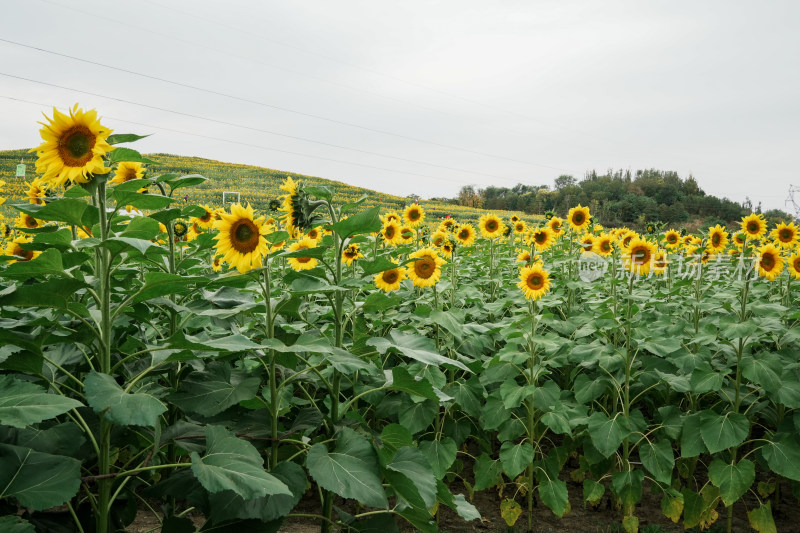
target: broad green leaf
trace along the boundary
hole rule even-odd
[[[518,407],[528,398],[533,395],[536,389],[535,385],[526,385],[522,386],[512,379],[508,379],[500,386],[499,390],[505,409],[513,409]]]
[[[198,185],[208,181],[208,178],[198,174],[188,174],[190,175],[185,175],[173,180],[168,182],[171,187],[172,191],[182,188]]]
[[[82,226],[82,222],[84,214],[88,206],[86,200],[74,198],[63,198],[43,205],[31,204],[19,204],[12,206],[18,210],[42,220],[63,222],[69,225],[78,226]]]
[[[122,134],[112,134],[107,137],[106,142],[111,145],[123,143],[133,142],[137,140],[145,138],[151,135]]]
[[[783,365],[779,356],[769,353],[761,353],[753,356],[743,356],[741,363],[742,375],[749,380],[763,387],[765,391],[771,394],[779,393],[782,386],[780,375],[783,373]]]
[[[125,227],[121,234],[124,237],[149,240],[150,239],[154,239],[160,232],[160,228],[157,221],[149,217],[135,217]]]
[[[258,392],[261,380],[257,377],[250,377],[244,372],[231,369],[229,364],[224,362],[216,362],[208,365],[204,371],[194,371],[181,381],[179,391],[170,397],[171,401],[185,411],[195,412],[205,416],[212,416],[218,414],[232,406],[255,397]]]
[[[290,490],[293,495],[279,494],[273,494],[246,500],[233,491],[228,490],[212,494],[209,497],[211,512],[209,517],[214,523],[218,523],[234,519],[257,519],[267,522],[277,519],[289,513],[297,504],[305,493],[307,482],[304,471],[300,465],[290,461],[283,461],[268,473],[284,483]]]
[[[291,497],[292,493],[285,483],[263,470],[263,458],[255,447],[247,441],[237,438],[223,427],[208,425],[206,429],[206,452],[202,457],[196,452],[191,452],[191,470],[204,488],[212,493],[231,490],[245,499],[252,499],[267,495],[283,494]]]
[[[444,311],[439,309],[432,311],[429,318],[434,323],[445,329],[450,334],[458,338],[463,337],[464,333],[464,320],[456,317],[452,311]]]
[[[612,487],[615,494],[619,497],[622,502],[624,512],[632,511],[633,506],[641,500],[642,494],[642,483],[644,479],[644,472],[640,470],[627,470],[629,471],[616,472],[612,473]]]
[[[750,425],[749,421],[745,415],[737,413],[732,413],[718,414],[712,411],[704,411],[700,433],[709,453],[714,454],[742,443],[746,438],[750,429]]]
[[[684,502],[683,495],[673,489],[668,489],[661,500],[661,508],[664,515],[669,518],[675,523],[679,521],[684,509]]]
[[[114,197],[118,206],[130,206],[144,210],[157,210],[167,208],[173,201],[172,199],[161,195],[141,193],[134,191],[114,191]]]
[[[42,277],[47,275],[62,276],[68,276],[64,271],[61,252],[54,248],[50,248],[41,253],[39,256],[29,261],[17,262],[9,265],[3,273],[4,277],[15,279],[22,281],[38,277]]]
[[[407,446],[413,445],[413,436],[409,430],[399,424],[389,424],[382,429],[380,440],[381,447],[376,450],[381,460],[381,463],[385,465],[393,458],[398,449]]]
[[[374,207],[351,216],[332,225],[331,229],[341,237],[345,238],[360,234],[376,232],[380,230],[382,226],[379,216],[380,207]]]
[[[144,157],[137,151],[129,148],[119,147],[115,147],[110,153],[110,160],[112,163],[125,162],[139,162],[150,165],[156,165],[159,164]]]
[[[54,279],[33,284],[17,286],[15,291],[7,295],[0,297],[0,307],[10,306],[67,309],[76,292],[86,287],[85,283],[76,279]]]
[[[0,498],[16,498],[21,505],[36,510],[42,510],[63,504],[75,496],[80,485],[80,461],[68,457],[46,454],[22,447],[0,444]]]
[[[515,525],[522,513],[522,509],[518,502],[509,498],[504,498],[500,504],[500,512],[502,517],[508,526],[511,527]]]
[[[419,506],[413,500],[421,498],[424,508],[431,508],[436,502],[436,480],[429,464],[425,457],[418,449],[411,446],[407,446],[398,449],[393,459],[386,465],[386,469],[400,474],[405,478],[406,482],[397,483],[397,477],[390,478],[392,486],[410,503]]]
[[[42,429],[26,428],[14,428],[7,426],[0,427],[0,442],[24,448],[29,448],[35,451],[55,455],[69,456],[78,458],[80,454],[80,448],[86,442],[81,427],[69,421]]]
[[[747,512],[748,520],[752,528],[759,533],[777,533],[776,525],[775,525],[771,510],[771,502],[768,501],[762,506]]]
[[[567,487],[565,482],[557,479],[552,479],[539,484],[538,489],[539,496],[544,504],[550,508],[557,517],[561,518],[565,513],[569,505]]]
[[[13,515],[0,516],[0,531],[7,533],[36,533],[36,529],[32,524],[23,518]]]
[[[709,479],[714,485],[720,489],[720,497],[727,508],[732,505],[744,494],[745,494],[755,480],[755,464],[747,459],[742,459],[736,465],[725,462],[716,457],[709,466],[708,471]]]
[[[707,451],[703,442],[702,438],[697,438],[703,425],[703,420],[704,412],[698,412],[684,417],[683,426],[681,432],[681,457],[686,458],[695,457]]]
[[[184,276],[162,272],[147,272],[144,276],[145,283],[139,290],[134,299],[134,303],[145,301],[152,298],[166,296],[172,294],[185,294],[192,291],[197,287],[201,287],[208,282],[208,278],[201,276]]]
[[[604,457],[608,457],[615,453],[624,439],[628,436],[630,432],[625,419],[621,413],[616,413],[614,418],[610,419],[603,413],[596,412],[589,418],[588,429],[592,442],[595,447]]]
[[[427,459],[437,480],[441,480],[455,461],[457,454],[457,445],[449,436],[442,439],[433,441],[424,441],[419,444],[420,451]]]
[[[386,386],[393,390],[398,390],[406,392],[413,395],[429,399],[438,402],[438,398],[431,385],[427,380],[423,379],[418,380],[413,377],[402,367],[397,366],[393,368],[391,372],[392,378],[391,382],[387,381]]]
[[[120,387],[112,376],[91,371],[85,380],[85,390],[87,401],[96,413],[100,414],[109,421],[118,425],[131,425],[155,427],[158,423],[159,416],[167,410],[166,406],[152,395],[145,393],[127,393]]]
[[[658,481],[666,485],[671,484],[672,475],[672,471],[674,467],[674,453],[670,442],[666,440],[660,440],[652,444],[648,442],[642,443],[639,447],[639,454],[643,465],[653,476]]]
[[[430,426],[436,414],[438,407],[438,402],[434,402],[430,400],[425,400],[418,403],[414,403],[400,412],[398,416],[400,424],[407,428],[413,435]]]
[[[692,392],[699,394],[719,390],[722,386],[723,379],[724,375],[712,369],[709,363],[705,363],[695,368],[691,375],[690,382]]]
[[[583,499],[587,502],[593,505],[597,505],[605,492],[605,486],[602,484],[590,479],[584,479],[583,484]]]
[[[492,487],[502,482],[502,467],[499,460],[494,460],[486,453],[482,453],[474,463],[475,486],[473,490],[478,491]]]
[[[321,487],[345,498],[352,498],[365,505],[381,508],[387,508],[388,502],[382,486],[378,467],[374,451],[366,439],[347,427],[339,433],[335,450],[330,452],[325,444],[319,443],[310,448],[306,457],[306,465],[310,475]]]
[[[560,402],[556,402],[552,410],[544,414],[541,419],[541,422],[551,429],[555,434],[571,434],[571,426],[570,421],[572,417],[572,413]]]
[[[517,444],[507,441],[502,444],[499,455],[504,470],[506,474],[510,479],[514,479],[518,475],[528,466],[532,463],[534,456],[534,451],[532,446],[529,442],[525,442]]]
[[[681,490],[684,506],[684,528],[691,528],[699,525],[702,529],[706,529],[718,518],[718,514],[715,510],[719,499],[719,489],[711,485],[705,485],[699,494],[685,487]]]
[[[399,267],[397,266],[399,265],[383,257],[380,257],[373,261],[368,261],[362,260],[358,265],[363,269],[364,275],[372,275]],[[367,301],[371,300],[368,296]],[[372,293],[375,294],[383,294],[381,293]]]
[[[44,389],[32,383],[18,380],[9,375],[0,375],[0,424],[21,428],[55,417],[75,408],[81,407],[83,404],[76,400],[52,393],[46,393]]]
[[[375,337],[368,339],[367,344],[375,347],[379,353],[384,354],[387,350],[392,349],[396,350],[408,357],[424,364],[454,366],[462,370],[470,372],[472,371],[459,361],[442,356],[438,352],[433,340],[418,334],[408,333],[395,329],[390,334],[389,338]]]
[[[800,481],[800,445],[797,440],[793,435],[776,435],[774,439],[761,448],[761,452],[769,467],[775,473],[796,481]]]

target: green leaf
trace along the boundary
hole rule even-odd
[[[21,428],[55,417],[75,408],[81,407],[83,404],[75,400],[56,394],[49,394],[42,388],[31,383],[18,380],[9,375],[0,375],[0,424]]]
[[[363,271],[364,275],[370,275],[375,274],[396,268],[399,265],[385,258],[381,257],[373,261],[360,260],[359,265]],[[375,294],[383,294],[381,293],[372,293]]]
[[[131,425],[157,427],[159,416],[167,410],[166,406],[152,395],[145,393],[127,393],[120,387],[112,376],[96,372],[92,370],[85,380],[85,392],[87,401],[97,414],[101,414],[109,421],[118,425]]]
[[[681,457],[686,458],[695,457],[707,451],[703,442],[702,438],[697,438],[703,425],[703,420],[704,412],[698,412],[687,416],[684,418],[681,436]]]
[[[619,497],[622,502],[624,510],[631,510],[635,504],[641,500],[642,494],[642,483],[644,479],[644,472],[640,470],[627,470],[629,471],[617,472],[612,473],[612,487],[615,494]]]
[[[658,481],[666,485],[671,484],[672,475],[672,471],[674,467],[674,453],[670,442],[666,440],[661,440],[653,443],[645,442],[639,446],[639,454],[643,465],[653,476]]]
[[[80,461],[68,457],[46,454],[22,447],[0,444],[0,498],[14,497],[23,506],[39,511],[63,504],[76,495],[80,485]]]
[[[332,225],[331,229],[344,239],[355,235],[376,232],[380,230],[382,226],[379,216],[380,207],[374,207],[351,216]]]
[[[598,482],[590,479],[584,479],[583,484],[583,497],[585,501],[593,505],[597,505],[605,492],[605,486]]]
[[[700,433],[709,453],[714,454],[742,443],[746,438],[750,429],[750,425],[749,421],[745,415],[738,413],[732,413],[718,414],[712,411],[704,411]]]
[[[439,310],[432,311],[429,318],[434,323],[445,329],[450,334],[459,338],[464,336],[464,323],[463,319],[459,320],[452,312]]]
[[[604,457],[608,457],[615,453],[625,438],[630,432],[625,419],[620,412],[614,415],[614,419],[609,419],[604,413],[596,412],[589,418],[588,429],[592,443],[595,447]]]
[[[140,162],[146,164],[158,165],[159,164],[144,157],[137,151],[129,148],[115,147],[115,149],[110,152],[110,160],[112,163],[125,162]]]
[[[0,531],[7,533],[36,533],[36,529],[32,524],[23,518],[13,515],[0,516]]]
[[[711,482],[720,489],[720,496],[726,507],[733,505],[741,496],[745,494],[755,480],[755,464],[747,459],[742,459],[736,465],[725,462],[718,458],[714,458],[708,469],[708,474]]]
[[[694,369],[691,375],[690,383],[692,392],[699,394],[719,390],[722,386],[724,375],[713,370],[709,363],[705,362]]]
[[[381,460],[381,463],[385,465],[393,458],[398,449],[407,446],[413,445],[413,437],[410,431],[400,424],[389,424],[382,429],[380,440],[381,447],[376,449]]]
[[[123,143],[133,142],[150,136],[150,135],[122,134],[112,134],[107,137],[106,142],[111,145]]]
[[[440,440],[430,441],[424,441],[419,444],[420,451],[427,459],[437,480],[441,480],[455,461],[457,454],[457,445],[451,438],[447,437]]]
[[[85,200],[74,198],[63,198],[46,204],[42,206],[35,204],[17,204],[12,206],[18,210],[42,220],[63,222],[69,225],[81,226],[84,214],[87,209],[88,205]]]
[[[425,457],[418,449],[411,446],[407,446],[398,449],[393,459],[386,465],[386,469],[400,474],[407,479],[406,483],[396,483],[397,478],[391,479],[392,485],[406,500],[415,505],[413,500],[421,498],[424,508],[431,508],[436,502],[436,480],[429,464]]]
[[[391,370],[392,379],[391,382],[387,382],[386,386],[393,390],[398,390],[406,392],[413,395],[429,399],[438,402],[438,398],[429,382],[424,379],[417,380],[409,374],[405,368],[397,366]]]
[[[399,422],[410,431],[415,434],[430,426],[438,410],[438,402],[434,402],[430,400],[425,400],[418,403],[414,403],[407,408],[402,410],[398,415]]]
[[[499,391],[501,397],[505,408],[510,410],[518,407],[529,397],[534,394],[536,387],[533,385],[520,386],[514,379],[509,378],[500,386]]]
[[[160,233],[160,228],[157,221],[152,218],[148,217],[135,217],[127,224],[121,234],[123,237],[148,240],[153,239]]]
[[[380,337],[374,337],[367,340],[367,344],[375,347],[379,353],[384,354],[387,350],[392,349],[396,350],[408,357],[424,364],[454,366],[462,370],[470,372],[472,371],[459,361],[441,356],[438,352],[433,340],[418,334],[407,333],[396,329],[391,331],[389,339]]]
[[[492,487],[502,482],[502,467],[499,460],[494,460],[485,452],[478,457],[474,464],[475,485],[473,490],[480,491]]]
[[[763,387],[765,391],[771,394],[779,393],[782,386],[780,377],[783,371],[783,365],[779,356],[769,353],[761,353],[750,356],[743,356],[741,362],[742,375],[749,380]]]
[[[556,479],[552,479],[539,484],[538,489],[539,496],[543,503],[549,507],[555,515],[561,518],[568,508],[568,496],[566,482]]]
[[[237,438],[223,427],[208,425],[206,429],[206,454],[202,457],[196,452],[191,452],[191,470],[204,488],[212,493],[231,490],[245,499],[250,499],[268,495],[283,494],[292,497],[292,493],[284,483],[263,470],[263,459],[257,449],[247,441]]]
[[[768,502],[760,507],[747,512],[748,520],[752,528],[759,533],[777,533],[776,525],[775,525],[771,510],[771,502]]]
[[[167,207],[175,200],[161,195],[141,193],[133,191],[114,191],[114,197],[118,206],[132,206],[139,209],[146,210],[159,210]]]
[[[44,251],[37,257],[29,261],[19,262],[14,263],[8,266],[3,275],[8,278],[24,281],[29,279],[48,275],[63,276],[67,275],[64,271],[61,254],[56,248],[51,248]]]
[[[507,441],[502,444],[499,455],[504,470],[506,474],[510,479],[514,479],[518,475],[533,461],[534,455],[534,451],[532,446],[529,442],[525,442],[517,444]]]
[[[138,295],[134,299],[134,303],[144,301],[152,298],[174,294],[185,294],[207,283],[208,279],[202,276],[184,276],[162,272],[147,272],[144,276],[145,282],[144,286],[138,291]]]
[[[776,435],[774,440],[769,442],[761,448],[761,452],[769,467],[775,473],[796,481],[800,481],[800,446],[793,435]]]
[[[173,180],[168,181],[172,191],[182,188],[198,185],[208,181],[208,178],[198,174],[188,174],[190,175],[185,175]]]
[[[364,505],[386,509],[389,505],[382,487],[374,451],[367,440],[351,429],[345,428],[339,433],[335,450],[330,453],[325,444],[319,443],[311,447],[307,453],[306,464],[309,474],[321,487],[345,498],[352,498]]]
[[[213,416],[243,401],[250,400],[257,395],[261,380],[257,377],[249,377],[245,372],[232,370],[227,362],[215,362],[208,365],[204,371],[191,372],[186,378],[181,381],[179,391],[170,397],[170,401],[185,411],[198,413],[205,416]]]

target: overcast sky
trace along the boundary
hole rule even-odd
[[[0,0],[0,150],[39,145],[38,122],[53,104],[63,110],[75,103],[99,110],[104,125],[118,131],[154,135],[132,146],[143,152],[162,152],[256,165],[330,178],[398,195],[454,196],[464,184],[510,186],[518,183],[551,185],[559,173],[582,177],[587,170],[658,168],[694,176],[706,192],[740,202],[747,196],[766,208],[784,208],[790,184],[800,186],[800,3],[793,1],[603,1],[332,1],[178,0],[174,1],[44,0]]]

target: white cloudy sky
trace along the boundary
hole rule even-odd
[[[783,208],[790,184],[800,186],[800,24],[800,4],[794,1],[749,2],[711,1],[382,1],[128,0],[4,0],[0,29],[0,150],[38,145],[38,119],[52,104],[64,109],[74,103],[99,110],[105,125],[118,131],[155,134],[134,146],[144,152],[163,152],[251,164],[321,176],[400,195],[454,196],[462,185],[550,184],[562,172],[580,177],[588,170],[659,168],[694,176],[707,192],[742,202],[747,195],[765,208]],[[100,66],[38,50],[32,47],[106,65]]]

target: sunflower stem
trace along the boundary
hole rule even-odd
[[[531,325],[530,337],[528,343],[530,356],[528,360],[528,373],[527,380],[529,385],[535,386],[537,381],[536,374],[536,348],[534,340],[536,330],[537,304],[536,299],[529,301],[529,309]],[[533,449],[536,447],[535,438],[535,415],[534,395],[530,394],[527,400],[528,405],[527,412],[526,428],[527,437]],[[529,485],[527,495],[527,508],[528,530],[532,532],[533,511],[534,466],[531,463],[527,469],[527,476]]]

